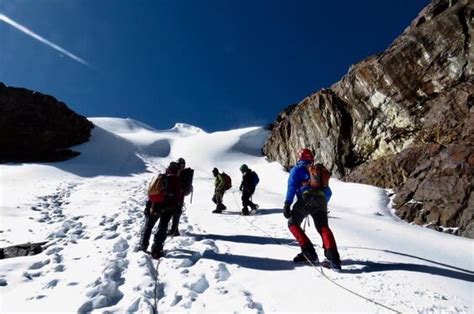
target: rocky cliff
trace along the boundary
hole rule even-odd
[[[304,146],[312,148],[317,158],[329,166],[334,175],[350,181],[371,184],[395,189],[394,206],[400,216],[408,221],[457,234],[474,238],[474,202],[471,193],[474,175],[472,170],[474,163],[473,145],[474,111],[474,64],[473,30],[474,2],[467,0],[436,0],[426,7],[404,32],[382,53],[370,57],[351,67],[344,77],[328,89],[324,89],[303,99],[300,103],[282,112],[273,125],[272,133],[264,147],[264,152],[270,160],[277,160],[287,167],[294,164],[297,151]]]
[[[44,162],[65,160],[80,154],[67,148],[82,143],[88,140],[91,135],[92,123],[85,118],[75,113],[64,104],[53,97],[21,88],[8,87],[0,82],[0,162]]]

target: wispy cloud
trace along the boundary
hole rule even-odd
[[[76,61],[85,65],[89,65],[86,61],[70,52],[39,35],[26,27],[16,22],[7,16],[0,13],[0,21],[2,21],[31,37],[52,48],[58,51]]]

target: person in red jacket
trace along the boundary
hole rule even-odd
[[[164,200],[160,200],[159,202],[154,202],[150,198],[147,202],[144,214],[145,214],[145,224],[143,229],[142,229],[140,242],[138,250],[147,251],[152,230],[159,218],[159,221],[158,229],[154,236],[154,239],[151,251],[152,258],[157,259],[164,256],[163,249],[163,245],[167,236],[167,227],[175,211],[179,209],[183,202],[184,196],[179,176],[180,167],[177,163],[171,162],[165,172],[166,178],[166,188]]]
[[[312,188],[310,182],[311,177],[308,168],[314,161],[314,156],[310,149],[305,148],[299,152],[297,164],[291,169],[288,181],[288,185],[283,214],[288,220],[288,228],[298,242],[301,248],[301,252],[294,258],[294,262],[303,262],[310,261],[318,264],[319,260],[312,243],[300,226],[304,219],[309,215],[313,218],[315,226],[322,239],[324,251],[326,259],[320,265],[337,271],[341,269],[341,262],[334,236],[328,224],[327,202],[331,195],[331,191],[329,187]],[[291,205],[296,194],[297,200],[291,210]]]

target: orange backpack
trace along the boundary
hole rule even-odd
[[[312,164],[307,167],[308,170],[310,175],[309,185],[314,189],[321,189],[329,186],[330,172],[323,164],[319,163],[317,164]]]
[[[166,196],[167,182],[168,177],[165,174],[161,173],[150,182],[148,189],[148,195],[150,200],[154,203],[159,203],[164,201]]]

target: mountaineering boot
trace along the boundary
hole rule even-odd
[[[141,245],[137,245],[134,249],[133,251],[135,252],[139,252],[141,251],[146,252],[147,248]]]
[[[221,210],[218,206],[216,209],[211,212],[214,213],[222,213],[222,208]]]
[[[178,229],[172,230],[173,229],[167,231],[167,235],[172,236],[180,236],[180,233]]]
[[[302,263],[309,262],[315,264],[317,264],[319,261],[318,257],[316,253],[316,252],[303,251],[295,256],[293,260],[296,263]]]
[[[326,259],[324,261],[320,263],[321,266],[326,268],[331,269],[334,271],[339,272],[341,271],[341,263],[339,263]]]
[[[162,257],[164,257],[164,253],[163,250],[157,250],[159,251],[155,251],[151,253],[151,257],[154,259],[158,259]]]
[[[221,204],[218,204],[216,209],[220,209],[222,211],[227,209],[227,208],[223,203],[219,203]]]
[[[258,204],[254,204],[252,207],[251,212],[250,210],[250,215],[254,215],[256,214],[259,207],[259,206]]]
[[[246,216],[250,215],[248,208],[244,207],[243,209],[242,207],[242,215]]]

